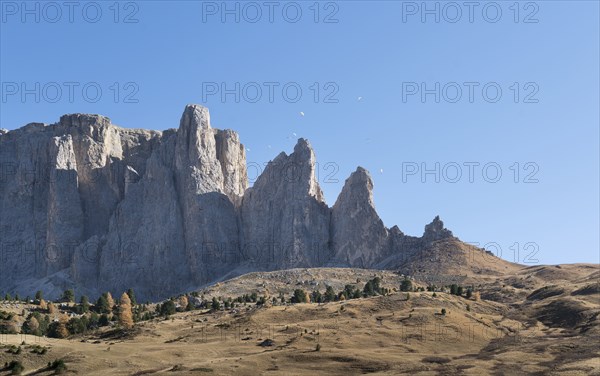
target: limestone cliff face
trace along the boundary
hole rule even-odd
[[[269,163],[252,188],[247,190],[241,205],[241,249],[244,257],[255,265],[264,267],[269,270],[296,267],[312,267],[322,265],[330,258],[331,252],[328,246],[329,234],[330,211],[323,199],[323,195],[315,174],[315,155],[309,143],[301,138],[290,156],[282,153]]]
[[[391,268],[429,244],[453,236],[437,217],[426,229],[422,237],[405,236],[397,227],[387,229],[375,211],[372,192],[373,182],[367,171],[360,168],[349,177],[335,205],[330,209],[325,202],[315,172],[316,156],[307,140],[300,139],[290,155],[282,153],[270,162],[252,188],[248,188],[245,149],[234,131],[212,129],[208,109],[197,105],[187,105],[177,128],[162,132],[119,128],[104,116],[76,114],[63,116],[58,123],[50,125],[33,123],[17,130],[0,132],[0,290],[29,295],[37,288],[43,289],[48,297],[57,296],[67,287],[92,296],[106,290],[118,295],[128,288],[134,288],[141,299],[160,299],[229,276],[252,270],[269,270],[330,265]]]
[[[376,212],[373,200],[373,184],[370,174],[360,166],[347,180],[337,200],[332,209],[331,232],[332,247],[334,252],[334,259],[341,264],[356,267],[371,267],[389,252],[388,231]]]

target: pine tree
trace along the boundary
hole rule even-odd
[[[353,291],[354,289],[352,285],[348,284],[344,287],[343,293],[346,299],[351,299],[353,295]]]
[[[119,322],[122,327],[126,329],[131,329],[134,325],[133,316],[132,311],[131,300],[128,294],[124,292],[121,297],[119,307]]]
[[[94,329],[98,327],[100,318],[98,314],[96,312],[92,312],[90,315],[88,322],[87,328],[90,329]]]
[[[195,310],[196,307],[195,306],[193,302],[192,303],[192,299],[188,299],[188,302],[185,308],[186,311],[191,311]]]
[[[89,312],[89,310],[90,306],[88,297],[84,295],[85,296],[82,296],[80,300],[81,310],[80,308],[81,313],[85,313]]]
[[[96,307],[99,313],[102,313],[106,314],[111,312],[111,309],[108,301],[105,294],[102,294],[98,299],[96,303]]]
[[[221,307],[219,302],[216,297],[213,297],[212,300],[211,308],[216,311],[220,310]]]
[[[450,287],[450,293],[453,295],[457,295],[458,290],[458,286],[456,284],[452,284]]]
[[[374,292],[381,294],[381,286],[380,288],[381,279],[378,277],[376,277],[371,280]]]
[[[39,303],[43,298],[43,292],[40,290],[38,290],[35,295],[35,299],[36,303],[40,304]]]
[[[317,290],[312,292],[311,301],[318,303],[322,302],[322,297],[321,293]]]
[[[138,305],[137,304],[137,303],[134,291],[131,287],[130,289],[127,290],[127,293],[131,301],[132,306]]]
[[[75,301],[74,291],[72,289],[68,289],[64,291],[62,299],[69,303]]]
[[[336,296],[335,292],[331,286],[326,286],[326,291],[324,297],[324,301],[326,302],[330,302],[335,301],[336,297]]]
[[[306,303],[307,301],[307,294],[304,290],[300,289],[296,289],[291,300],[292,303]]]
[[[176,309],[175,304],[172,300],[167,300],[160,306],[159,311],[165,317],[176,313]]]
[[[107,314],[105,313],[103,313],[100,317],[98,322],[100,326],[105,326],[109,325],[110,320],[109,319]]]

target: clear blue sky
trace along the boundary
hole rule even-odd
[[[115,9],[113,1],[81,4],[72,11],[59,1],[60,11],[41,2],[27,2],[31,14],[18,2],[3,1],[0,44],[2,93],[0,127],[14,129],[31,122],[55,123],[61,114],[79,112],[104,114],[120,126],[159,129],[175,128],[186,103],[200,103],[210,107],[213,126],[237,130],[248,149],[248,162],[256,166],[293,147],[296,136],[308,138],[317,152],[321,183],[328,203],[332,206],[346,177],[360,164],[371,171],[375,185],[375,204],[386,226],[398,225],[406,234],[421,235],[424,226],[437,214],[464,241],[499,244],[504,258],[514,261],[514,243],[519,243],[521,263],[533,249],[525,243],[535,243],[539,249],[534,258],[540,263],[599,262],[599,9],[597,1],[556,1],[520,2],[518,15],[512,1],[495,3],[499,8],[481,1],[472,11],[463,5],[460,10],[441,2],[427,1],[428,10],[439,6],[439,24],[435,14],[423,13],[422,2],[374,1],[315,2],[281,3],[273,9],[271,23],[268,6],[241,3],[236,24],[235,2],[227,2],[233,14],[223,13],[222,2],[178,1],[121,2]],[[237,104],[233,95],[208,95],[213,83],[235,89],[236,82],[247,89]],[[436,184],[434,175],[405,175],[413,167],[433,169],[440,162],[440,181]],[[435,102],[435,94],[408,94],[423,83],[429,91],[439,82],[440,103]],[[22,82],[31,90],[39,82],[39,104],[33,93],[22,97]],[[255,85],[262,86],[262,96],[253,104]],[[269,99],[268,82],[276,82],[272,104]],[[303,90],[298,102],[292,103],[297,85]],[[467,82],[476,82],[472,104]],[[469,181],[469,162],[475,162],[473,181]],[[96,83],[103,95],[93,104]],[[71,102],[67,83],[76,82]],[[498,182],[493,182],[497,166],[503,171]],[[463,96],[454,104],[457,84]],[[319,98],[315,104],[315,82],[319,83]],[[494,104],[496,86],[503,94]],[[88,97],[82,95],[82,87],[88,83]],[[462,177],[455,179],[457,165],[461,167]],[[282,95],[282,87],[288,83],[288,96]],[[57,97],[56,86],[62,86],[62,95]],[[481,167],[489,166],[484,180]],[[520,173],[515,184],[516,161]],[[487,97],[481,93],[487,83]],[[260,18],[254,5],[261,7]]]

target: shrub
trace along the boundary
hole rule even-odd
[[[101,326],[105,326],[109,325],[110,321],[107,314],[105,313],[101,315],[98,321],[98,325]]]
[[[165,316],[165,317],[176,313],[176,309],[175,304],[172,300],[167,300],[167,301],[163,303],[160,307],[160,311],[161,315]],[[213,298],[214,301],[217,298]]]
[[[64,338],[68,337],[69,333],[64,323],[59,321],[60,322],[52,322],[49,327],[48,330],[48,337],[55,338]]]
[[[55,374],[61,374],[66,372],[67,371],[67,367],[63,359],[58,359],[48,364],[48,368],[52,370],[54,370]]]
[[[19,375],[24,371],[24,367],[20,361],[16,361],[14,360],[10,362],[6,368],[8,370],[10,370],[12,375]]]

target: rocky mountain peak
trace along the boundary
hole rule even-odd
[[[188,104],[185,108],[180,121],[179,131],[183,133],[196,132],[200,129],[210,129],[210,116],[208,108],[200,105],[194,104]]]
[[[373,194],[373,182],[370,173],[364,168],[359,166],[349,177],[345,182],[342,192],[338,198],[338,200],[343,199],[354,202],[358,205],[362,205],[366,204],[374,209]]]
[[[75,288],[77,294],[95,295],[106,290],[116,294],[133,287],[143,299],[159,299],[229,276],[245,272],[331,265],[337,266],[394,268],[411,254],[426,248],[430,242],[453,236],[438,217],[426,227],[423,237],[405,236],[396,225],[388,230],[376,212],[373,197],[374,180],[366,169],[359,167],[348,178],[333,207],[326,205],[317,177],[315,152],[307,139],[299,138],[291,154],[281,153],[269,163],[252,187],[248,188],[245,150],[236,131],[212,129],[208,109],[199,105],[187,105],[184,110],[178,128],[161,132],[122,128],[112,125],[109,118],[100,115],[66,114],[55,125],[32,123],[1,137],[0,160],[14,166],[14,177],[0,181],[0,238],[8,244],[22,244],[26,251],[48,252],[47,257],[9,257],[0,264],[0,291],[17,292],[25,296],[38,289],[56,298],[65,288]],[[26,179],[37,167],[46,179]]]
[[[443,223],[438,214],[431,223],[425,226],[425,230],[423,236],[424,240],[428,242],[435,241],[439,240],[453,237],[452,232],[444,227],[444,223]]]
[[[365,267],[369,267],[387,252],[388,238],[388,232],[375,209],[372,192],[373,184],[370,174],[365,168],[358,167],[345,182],[344,186],[332,209],[332,217],[331,232],[336,261],[346,265],[355,265]]]
[[[75,114],[68,114],[61,116],[59,123],[64,126],[71,127],[85,127],[90,126],[103,127],[110,126],[111,122],[110,118],[101,115],[91,114],[85,114],[77,113]]]

